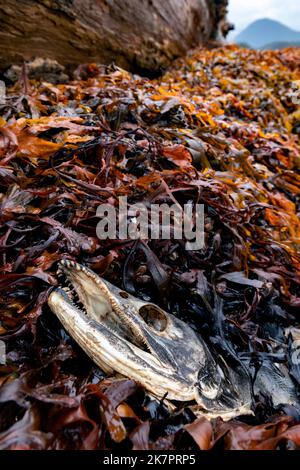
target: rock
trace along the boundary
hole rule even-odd
[[[61,65],[55,60],[47,58],[42,58],[40,57],[26,63],[26,71],[30,79],[41,80],[56,84],[61,83],[67,82],[69,78],[65,71],[65,67]],[[22,66],[18,65],[13,65],[4,72],[4,77],[12,82],[16,82],[20,78],[22,71]]]

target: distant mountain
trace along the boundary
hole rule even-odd
[[[269,49],[270,50],[280,49],[290,47],[300,47],[300,41],[296,42],[288,42],[276,41],[263,46],[261,49],[265,50]]]
[[[261,19],[252,23],[235,38],[235,42],[239,44],[241,43],[248,44],[250,47],[258,49],[267,48],[266,45],[270,45],[273,43],[286,43],[286,46],[300,42],[300,32],[293,30],[281,23],[270,19]]]

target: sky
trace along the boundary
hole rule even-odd
[[[257,19],[266,18],[277,20],[294,29],[300,32],[300,0],[229,0],[229,14],[228,16],[230,21],[235,24],[235,30],[229,37],[229,39],[233,39],[235,35],[241,31],[249,24]]]

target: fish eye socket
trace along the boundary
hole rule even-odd
[[[167,318],[165,314],[165,313],[155,306],[148,304],[150,305],[145,305],[140,308],[139,311],[140,316],[142,317],[146,324],[154,329],[159,332],[163,332],[166,329],[167,325]]]
[[[120,291],[119,294],[122,298],[126,299],[130,298],[129,297],[128,293],[124,291]]]

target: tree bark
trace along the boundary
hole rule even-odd
[[[158,71],[168,65],[170,61],[196,46],[206,44],[209,39],[216,37],[226,14],[227,0],[6,0],[0,4],[0,69],[4,70],[8,66],[38,57],[54,59],[66,66],[74,66],[80,63],[93,62],[109,63],[113,62],[132,71]]]

